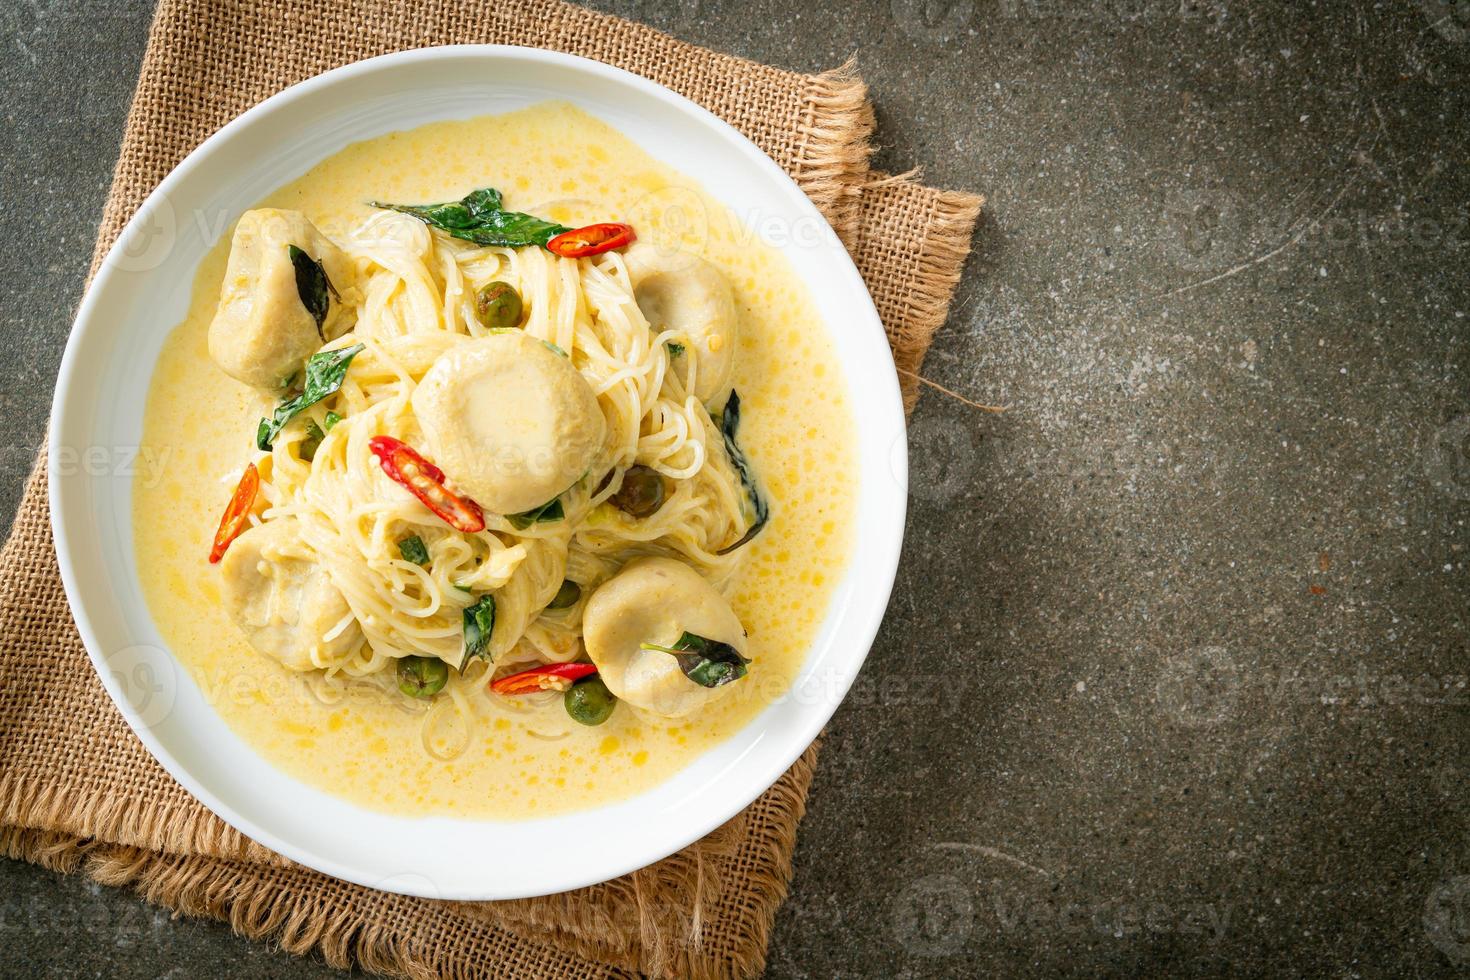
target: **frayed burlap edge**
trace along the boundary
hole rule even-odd
[[[917,402],[923,363],[936,332],[946,322],[966,261],[972,249],[972,240],[985,198],[980,195],[957,191],[932,191],[918,183],[919,170],[897,175],[871,172],[858,194],[930,196],[922,223],[924,248],[919,250],[920,263],[904,283],[902,294],[896,305],[883,295],[874,295],[887,332],[901,386],[905,412],[911,414]],[[856,245],[859,254],[870,245],[868,233],[881,234],[883,229],[859,228]]]
[[[274,873],[259,865],[199,855],[175,855],[53,831],[0,826],[0,854],[68,874],[80,871],[102,885],[131,888],[144,900],[182,915],[226,921],[237,935],[272,944],[296,956],[319,953],[331,966],[346,969],[354,965],[390,977],[482,977],[489,964],[463,955],[463,945],[440,939],[462,925],[497,929],[541,947],[552,947],[584,958],[587,976],[602,976],[619,969],[651,975],[699,980],[760,974],[777,912],[788,891],[796,838],[817,756],[817,744],[810,746],[771,796],[770,870],[760,869],[752,880],[777,901],[750,904],[733,895],[715,901],[729,906],[722,925],[740,934],[727,957],[711,960],[700,939],[703,922],[695,915],[691,941],[679,942],[646,934],[640,948],[612,950],[572,932],[555,911],[492,924],[472,915],[473,903],[437,903],[420,928],[407,935],[379,921],[381,909],[371,903],[410,901],[345,883],[334,883],[349,900],[327,906],[293,899],[288,875],[312,873],[289,865]],[[656,864],[629,877],[639,892],[662,886],[647,879],[669,873]],[[582,923],[619,935],[621,923]],[[697,857],[696,874],[718,874]],[[566,910],[578,915],[587,909],[565,900]]]
[[[186,797],[184,806],[175,801],[139,800],[92,780],[47,782],[26,779],[12,771],[0,772],[0,824],[38,828],[122,844],[156,848],[179,854],[204,854],[262,863],[286,864],[286,860],[216,818],[199,819],[197,806]],[[0,643],[13,647],[34,648],[34,642],[22,632],[30,621],[14,609],[38,601],[36,597],[60,591],[55,561],[37,561],[37,553],[51,554],[55,545],[50,541],[47,454],[44,446],[27,480],[13,526],[44,528],[44,543],[26,541],[24,535],[14,532],[0,549],[0,568],[6,584],[0,595]]]
[[[854,59],[837,68],[811,77],[804,95],[805,105],[793,178],[827,219],[845,245],[851,247],[859,231],[861,194],[868,177],[875,118],[865,85],[859,77]]]
[[[197,819],[192,811],[155,803],[140,804],[124,796],[105,792],[91,793],[69,790],[57,784],[36,785],[7,775],[0,777],[0,800],[6,804],[0,811],[0,827],[45,827],[83,839],[97,839],[129,846],[158,847],[177,855],[217,855],[230,859],[261,864],[289,865],[290,861],[253,841],[219,819]]]
[[[496,919],[508,929],[533,940],[554,936],[556,946],[570,948],[587,957],[629,963],[648,975],[695,979],[755,975],[762,970],[777,911],[785,899],[793,872],[792,859],[821,742],[810,745],[782,778],[765,794],[764,804],[771,808],[760,836],[769,856],[769,863],[756,863],[742,869],[752,890],[775,900],[753,904],[707,880],[692,890],[699,900],[679,919],[686,928],[679,936],[656,930],[644,896],[668,892],[671,874],[720,876],[722,861],[733,852],[720,853],[719,831],[703,840],[714,847],[682,850],[677,856],[694,858],[670,869],[666,860],[618,880],[634,887],[641,921],[631,929],[595,912],[594,904],[578,901],[576,893],[548,897],[541,906],[519,906],[513,913],[500,906]],[[607,945],[584,937],[631,934],[641,941],[623,952],[641,953],[635,961],[610,958]],[[704,938],[704,923],[719,921],[730,955],[712,956],[712,944]],[[523,917],[520,908],[530,909]]]
[[[372,974],[416,980],[469,980],[492,973],[503,976],[530,974],[571,978],[631,978],[635,973],[612,965],[588,961],[539,941],[533,942],[444,911],[438,915],[418,916],[410,928],[398,927],[409,900],[340,883],[331,898],[331,912],[293,877],[311,873],[292,868],[273,872],[220,859],[202,857],[182,858],[149,850],[80,839],[68,834],[0,827],[0,855],[40,865],[58,873],[83,873],[103,886],[132,888],[144,901],[170,909],[175,917],[208,918],[228,923],[235,934],[271,945],[296,956],[319,955],[329,966],[345,970],[358,967]]]
[[[984,203],[983,196],[946,190],[937,200],[933,211],[930,240],[933,250],[925,252],[911,296],[914,313],[906,320],[908,344],[893,344],[895,364],[899,370],[905,412],[912,413],[919,395],[919,375],[935,334],[946,321],[965,262],[971,250],[974,230]]]

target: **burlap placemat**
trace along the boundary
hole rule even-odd
[[[426,902],[349,885],[286,862],[220,822],[172,781],[128,730],[96,679],[72,624],[57,571],[47,513],[44,457],[28,482],[11,537],[0,554],[0,851],[62,871],[84,870],[102,883],[135,887],[145,898],[184,913],[226,919],[238,931],[300,953],[317,951],[333,964],[408,976],[607,976],[638,972],[679,977],[745,975],[760,971],[772,922],[791,873],[791,856],[816,756],[815,745],[766,794],[719,831],[648,869],[574,893],[498,904]],[[163,0],[157,13],[97,244],[93,268],[146,194],[192,147],[239,112],[289,84],[352,61],[403,48],[444,43],[496,42],[553,48],[602,60],[658,81],[718,113],[757,143],[794,177],[847,242],[875,297],[900,368],[915,373],[947,310],[979,209],[979,199],[867,171],[872,118],[863,86],[849,68],[809,77],[698,49],[638,25],[562,3],[361,2]],[[905,374],[905,400],[913,404],[913,376]]]

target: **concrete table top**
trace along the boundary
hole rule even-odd
[[[856,54],[878,109],[882,168],[922,167],[931,183],[983,192],[990,201],[954,310],[925,367],[931,379],[974,400],[1011,406],[996,416],[928,391],[912,421],[914,493],[898,586],[863,679],[830,728],[770,955],[769,976],[1156,975],[1464,976],[1470,970],[1470,282],[1470,10],[1462,0],[1394,0],[1293,5],[1217,0],[876,0],[818,5],[769,0],[602,0],[592,5],[646,21],[691,41],[795,70],[822,70]],[[0,210],[0,315],[9,349],[1,386],[0,508],[7,526],[45,426],[56,368],[82,282],[145,41],[150,7],[89,0],[10,0],[0,12],[5,207]],[[235,938],[221,924],[178,921],[130,896],[16,863],[0,862],[1,973],[19,976],[328,976],[329,968]]]

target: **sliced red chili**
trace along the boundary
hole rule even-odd
[[[209,563],[217,563],[221,560],[229,545],[246,527],[259,487],[258,469],[254,463],[249,463],[246,468],[221,519],[209,556]]]
[[[546,248],[553,253],[566,257],[577,258],[599,254],[628,245],[636,240],[636,235],[631,225],[620,223],[598,223],[575,229],[556,236],[547,243]]]
[[[490,690],[503,695],[515,695],[548,690],[565,691],[576,681],[596,673],[597,667],[590,663],[563,663],[540,666],[502,677],[492,682]]]
[[[484,530],[485,522],[482,509],[475,501],[457,494],[445,487],[445,473],[401,440],[386,436],[375,436],[369,442],[369,448],[378,459],[385,473],[411,493],[437,516],[456,529],[470,534]]]

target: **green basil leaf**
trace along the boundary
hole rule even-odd
[[[307,408],[337,392],[341,387],[352,359],[366,347],[360,343],[349,347],[320,352],[313,355],[306,363],[306,377],[303,390],[299,395],[282,403],[270,419],[261,419],[257,430],[256,443],[260,450],[269,452],[276,437],[293,418]]]
[[[403,205],[380,202],[368,202],[374,207],[408,214],[453,237],[483,246],[503,246],[507,247],[544,246],[554,237],[571,229],[556,223],[522,213],[504,210],[500,193],[493,188],[484,188],[472,192],[457,202],[426,205]]]
[[[299,448],[299,453],[302,459],[308,461],[314,460],[315,455],[325,437],[325,431],[312,419],[307,419],[305,426],[307,434],[307,438],[303,440]]]
[[[429,564],[430,556],[426,546],[421,538],[415,534],[402,539],[397,543],[401,558],[420,566],[425,566]]]
[[[320,262],[295,245],[287,245],[288,253],[294,268],[298,295],[307,312],[313,317],[319,337],[324,340],[323,326],[330,308],[330,298],[336,291]]]
[[[343,420],[343,416],[334,411],[329,410],[325,414],[323,426],[326,432],[330,432],[334,426]]]
[[[727,452],[740,477],[752,505],[753,521],[742,536],[734,543],[715,553],[721,555],[731,552],[748,542],[765,526],[769,519],[769,504],[758,487],[751,464],[738,445],[736,438],[740,420],[740,402],[738,393],[732,391],[722,413],[716,420],[723,436]]]
[[[463,632],[465,648],[460,670],[464,670],[472,659],[490,659],[490,642],[495,620],[496,605],[493,595],[485,595],[463,611]]]
[[[506,519],[515,529],[524,530],[536,523],[546,523],[559,521],[564,518],[564,509],[559,496],[541,506],[523,513],[506,515]]]
[[[645,642],[640,644],[641,649],[663,652],[675,656],[681,670],[689,679],[706,688],[715,688],[742,678],[748,673],[747,666],[751,661],[743,657],[733,646],[685,631],[671,648]]]
[[[666,344],[670,358],[682,355],[686,349],[683,344],[669,340]]]

